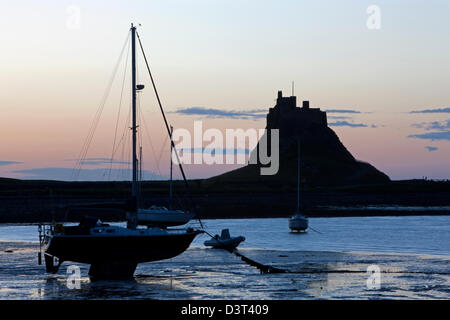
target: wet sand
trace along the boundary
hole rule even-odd
[[[250,249],[239,250],[245,255],[261,263],[269,264],[288,271],[282,274],[260,274],[258,270],[242,262],[239,258],[224,251],[193,247],[181,255],[169,260],[143,264],[137,267],[135,281],[111,281],[91,282],[88,276],[88,265],[64,262],[58,273],[53,275],[45,273],[45,266],[37,264],[38,243],[20,242],[2,241],[0,245],[0,299],[277,299],[450,299],[450,257],[424,255],[336,252],[314,251],[289,251]],[[69,289],[67,285],[69,274],[66,269],[71,265],[79,266],[81,271],[80,289]],[[370,275],[366,269],[374,264],[380,268],[380,288],[376,290],[376,282],[370,282],[373,287],[369,289],[367,282]]]

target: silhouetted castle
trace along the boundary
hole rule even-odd
[[[297,107],[296,100],[296,96],[284,97],[282,95],[282,91],[278,91],[277,104],[272,108],[270,108],[267,117],[267,127],[272,128],[283,128],[288,129],[294,122],[296,127],[297,126],[308,123],[315,123],[327,127],[327,118],[326,113],[320,110],[320,108],[310,108],[309,101],[303,101],[302,108]]]
[[[310,108],[309,101],[303,101],[301,108],[297,107],[296,96],[284,97],[279,90],[276,105],[269,109],[266,119],[266,129],[279,129],[279,145],[280,163],[279,172],[275,175],[260,176],[260,164],[250,164],[241,168],[210,179],[216,181],[239,181],[243,183],[267,182],[283,184],[295,184],[297,177],[298,142],[300,143],[301,155],[301,179],[311,185],[332,185],[385,183],[390,180],[388,176],[368,163],[356,160],[339,139],[335,132],[328,127],[326,113],[318,108]],[[259,142],[257,146],[252,152],[253,157],[259,148]]]

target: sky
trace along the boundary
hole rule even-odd
[[[2,42],[0,53],[0,177],[36,179],[81,180],[129,179],[129,133],[127,120],[130,102],[129,87],[129,64],[122,63],[127,56],[127,37],[131,21],[142,26],[138,27],[169,122],[175,127],[192,130],[194,121],[202,120],[204,128],[216,128],[224,132],[228,128],[265,128],[265,112],[274,105],[278,89],[290,96],[292,80],[298,101],[309,99],[311,106],[327,111],[329,124],[356,159],[369,162],[395,180],[417,178],[450,179],[450,2],[446,0],[333,1],[253,0],[79,1],[27,1],[13,2],[0,0],[0,38]],[[159,179],[168,177],[170,151],[162,119],[141,57],[137,77],[147,87],[139,94],[140,124],[143,146],[143,174],[145,179]],[[125,43],[125,50],[88,150],[83,154],[83,146]],[[189,178],[209,177],[236,168],[241,165],[190,165],[185,169]]]

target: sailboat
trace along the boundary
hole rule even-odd
[[[297,164],[298,168],[297,185],[297,209],[296,214],[289,219],[289,228],[293,231],[305,231],[308,227],[308,218],[302,214],[301,215],[300,204],[300,141],[298,141],[298,157]]]
[[[136,28],[132,23],[130,30],[131,39],[132,125],[132,182],[131,199],[127,214],[127,227],[107,225],[96,218],[90,217],[83,218],[78,226],[64,226],[60,224],[47,225],[38,229],[44,233],[40,234],[41,244],[45,248],[44,255],[47,272],[56,273],[63,261],[71,261],[90,265],[89,276],[94,279],[129,278],[133,277],[137,264],[171,258],[183,253],[190,245],[196,236],[204,231],[191,228],[181,229],[171,229],[152,227],[138,227],[137,211],[138,185],[138,163],[136,149],[137,140],[136,107],[136,92],[142,90],[145,86],[136,84],[136,35],[146,61],[145,55]],[[153,85],[157,94],[152,77],[151,77]],[[163,113],[167,128],[167,122]]]
[[[173,132],[173,128],[171,125],[170,130],[170,173],[169,196],[169,209],[163,206],[159,206],[153,205],[148,208],[137,209],[137,223],[140,225],[152,226],[156,226],[164,228],[170,226],[176,226],[183,225],[187,223],[196,216],[193,212],[171,209],[173,198],[173,163],[172,159],[173,151],[173,143],[172,136]]]

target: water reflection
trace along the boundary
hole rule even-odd
[[[367,247],[364,241],[370,242],[374,235],[381,237],[375,244],[383,248],[400,237],[414,236],[417,242],[422,237],[411,231],[412,219],[408,228],[402,228],[400,219],[390,219],[389,229],[399,228],[394,237],[384,234],[382,227],[387,219],[371,220],[372,225],[366,226],[359,220],[330,220],[319,229],[327,233],[323,235],[312,233],[297,235],[288,233],[286,221],[275,221],[271,226],[267,223],[261,226],[262,230],[248,230],[245,234],[249,241],[276,244],[280,242],[286,248],[279,250],[241,248],[244,254],[255,261],[288,270],[287,274],[271,274],[261,275],[257,269],[249,266],[235,256],[223,251],[193,247],[176,258],[138,265],[134,281],[91,281],[88,276],[89,265],[75,264],[81,268],[80,289],[70,289],[67,285],[68,276],[67,269],[72,263],[65,262],[56,275],[45,274],[45,266],[37,264],[37,243],[15,242],[0,242],[0,299],[192,299],[304,299],[343,298],[347,299],[412,298],[450,298],[450,258],[443,255],[436,256],[390,253],[352,253],[336,251],[326,244],[334,238],[343,242],[358,238],[351,246]],[[420,245],[429,246],[431,238],[437,247],[448,251],[448,233],[442,233],[449,228],[440,219],[429,221],[422,217],[414,220],[417,227],[435,230],[427,234],[428,240]],[[372,264],[379,265],[381,272],[381,289],[369,290],[366,285],[367,277],[367,267]],[[307,247],[315,240],[322,250]],[[408,247],[412,242],[404,241],[402,247]],[[367,233],[354,234],[358,231],[371,230]],[[358,223],[350,227],[352,221]],[[417,244],[412,250],[418,250]],[[309,249],[300,250],[303,246]]]
[[[103,280],[91,281],[89,277],[81,277],[79,288],[70,288],[67,282],[67,278],[63,276],[48,276],[45,280],[41,281],[35,289],[31,290],[30,294],[33,299],[80,299],[84,300],[99,299],[151,299],[156,295],[160,296],[162,291],[168,291],[172,290],[181,291],[176,285],[175,277],[141,276],[136,276],[135,279],[127,280]]]

